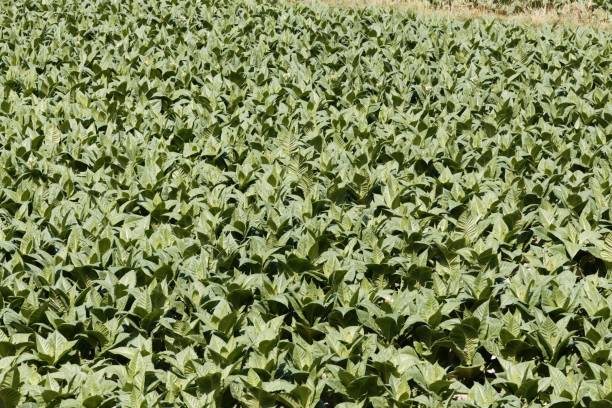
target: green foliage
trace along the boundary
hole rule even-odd
[[[611,36],[591,29],[539,28],[488,21],[453,22],[386,10],[308,8],[265,2],[59,0],[5,3],[1,9],[0,138],[0,407],[171,407],[411,407],[609,407],[612,403],[611,330],[612,180]]]

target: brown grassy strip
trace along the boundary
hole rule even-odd
[[[461,19],[491,18],[520,23],[527,23],[537,25],[554,25],[587,26],[599,29],[608,30],[612,29],[612,15],[601,9],[591,7],[585,2],[573,2],[558,9],[548,8],[534,8],[517,13],[508,14],[485,7],[476,5],[464,0],[452,0],[442,7],[436,7],[425,0],[301,0],[304,4],[321,4],[336,7],[388,7],[406,9],[419,14]]]

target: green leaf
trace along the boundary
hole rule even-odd
[[[602,260],[612,263],[612,233],[606,235],[600,254]]]
[[[0,406],[8,408],[13,408],[18,406],[21,398],[21,394],[17,390],[13,388],[2,388],[0,391]]]

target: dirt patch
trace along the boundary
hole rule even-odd
[[[545,24],[556,25],[589,26],[595,28],[607,30],[612,29],[612,15],[604,10],[593,6],[589,3],[583,2],[574,2],[555,8],[532,8],[515,12],[509,12],[501,7],[498,9],[493,6],[478,5],[468,0],[441,0],[442,4],[435,5],[426,0],[301,0],[304,4],[322,4],[335,7],[388,7],[406,9],[422,14],[432,14],[444,17],[463,19],[484,18],[496,18],[502,20],[541,25]]]

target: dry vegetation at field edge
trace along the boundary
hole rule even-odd
[[[494,10],[489,6],[479,6],[464,0],[445,1],[443,6],[438,7],[425,0],[301,0],[306,4],[323,4],[341,7],[366,7],[370,6],[383,7],[394,7],[412,10],[424,14],[434,14],[440,16],[464,19],[488,17],[511,21],[522,22],[534,24],[558,24],[588,26],[609,30],[612,26],[612,15],[604,10],[594,7],[584,2],[574,2],[559,8],[534,8],[524,11],[512,13],[500,8]]]

